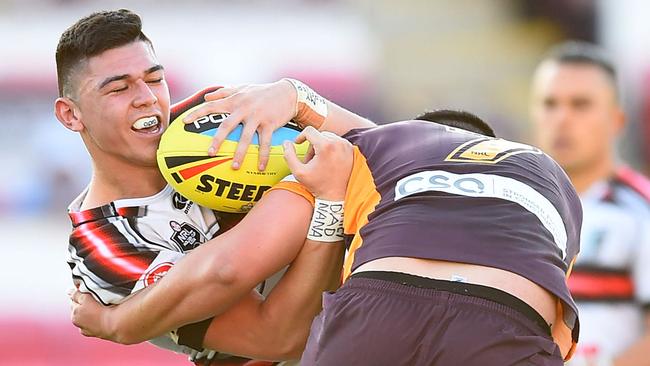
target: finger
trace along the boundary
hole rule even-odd
[[[310,144],[306,153],[303,160],[305,164],[312,160],[315,155],[315,151],[313,145]]]
[[[256,126],[249,122],[244,124],[243,130],[238,143],[235,153],[233,157],[232,168],[236,170],[240,167],[243,160],[244,159],[249,146],[256,131]]]
[[[72,306],[70,317],[72,324],[76,327],[81,328],[80,321],[79,323],[78,316],[78,308],[81,306],[78,304],[73,303]]]
[[[227,118],[223,119],[217,130],[213,139],[211,145],[208,150],[208,155],[213,156],[217,153],[220,147],[223,142],[232,131],[241,123],[242,119],[239,114],[230,114]]]
[[[304,164],[300,160],[297,155],[294,145],[289,141],[283,141],[284,153],[284,157],[286,161],[289,168],[294,175],[299,176],[304,168]]]
[[[309,141],[313,145],[317,145],[323,140],[322,136],[319,131],[314,128],[310,126],[308,126],[296,137],[295,142],[299,144],[305,141]]]
[[[258,168],[260,171],[264,171],[268,163],[269,157],[270,155],[271,143],[273,132],[267,129],[259,130],[258,128],[259,148]]]
[[[199,118],[213,113],[231,113],[231,99],[220,99],[217,100],[206,102],[196,109],[191,112],[183,118],[183,122],[187,124],[192,123]]]
[[[232,87],[222,87],[212,92],[208,93],[205,94],[204,99],[207,101],[212,101],[225,98],[230,96],[238,92],[240,88]]]

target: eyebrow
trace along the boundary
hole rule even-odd
[[[128,74],[123,74],[121,75],[117,75],[109,77],[105,79],[99,84],[98,89],[100,90],[112,82],[127,79],[131,76]],[[165,69],[163,67],[163,66],[158,64],[158,65],[153,66],[146,70],[145,70],[144,74],[150,74],[157,71]]]

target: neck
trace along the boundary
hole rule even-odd
[[[612,156],[605,157],[607,158],[597,160],[597,164],[587,165],[571,169],[567,169],[567,173],[578,194],[583,194],[596,182],[608,179],[614,172],[615,166]]]
[[[82,209],[86,209],[100,206],[119,199],[147,197],[155,194],[159,192],[165,187],[166,183],[161,174],[156,166],[150,167],[136,166],[128,163],[116,164],[103,164],[95,159],[93,170],[93,174],[86,197],[83,202]]]

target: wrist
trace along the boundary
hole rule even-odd
[[[344,230],[343,226],[344,214],[344,201],[331,201],[320,198],[316,198],[312,217],[308,231],[307,239],[314,241],[325,242],[338,242],[344,240]]]
[[[102,330],[102,334],[101,338],[108,339],[123,344],[123,338],[119,332],[121,328],[118,323],[117,319],[115,319],[114,314],[117,308],[116,306],[110,306],[100,313],[100,323]]]
[[[293,120],[302,128],[309,126],[319,129],[323,124],[328,114],[328,105],[327,100],[318,94],[307,85],[298,80],[289,78],[285,78],[280,81],[287,81],[294,89],[296,94],[295,103],[295,113]]]
[[[129,336],[128,327],[120,323],[120,317],[118,316],[119,306],[110,306],[101,314],[101,323],[104,334],[103,338],[122,344],[127,345],[139,343]]]
[[[279,80],[274,83],[280,88],[280,92],[287,96],[286,102],[290,113],[288,120],[295,120],[295,118],[298,113],[298,93],[296,88],[290,80],[285,78]]]

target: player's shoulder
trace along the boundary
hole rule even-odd
[[[173,104],[170,109],[170,121],[172,121],[184,112],[191,108],[204,102],[205,95],[221,88],[221,86],[210,86],[199,90],[189,96],[178,102]]]
[[[146,197],[118,199],[114,201],[107,202],[98,201],[96,205],[88,202],[95,202],[88,194],[88,189],[84,190],[79,196],[72,201],[68,207],[68,215],[74,228],[87,223],[104,221],[118,217],[126,218],[135,217],[142,217],[146,215],[150,205],[159,205],[162,201],[173,200],[175,205],[176,198],[175,193],[171,187],[167,185],[159,192],[153,195]],[[90,205],[90,208],[83,207]]]
[[[650,179],[641,173],[627,166],[620,166],[615,172],[614,177],[614,182],[617,186],[626,188],[636,196],[638,200],[643,202],[646,204],[650,204]]]

